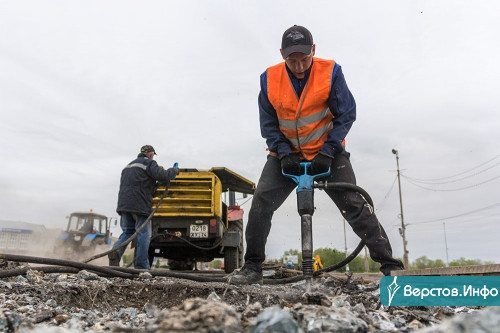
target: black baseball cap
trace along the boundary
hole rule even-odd
[[[302,26],[294,25],[286,30],[283,35],[282,40],[281,48],[283,53],[283,57],[286,58],[291,54],[295,52],[298,52],[306,54],[310,54],[312,49],[313,41],[312,35],[309,30]]]

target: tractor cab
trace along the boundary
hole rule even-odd
[[[75,253],[79,253],[94,250],[97,245],[111,245],[110,224],[110,219],[103,215],[91,212],[75,212],[70,214],[66,229],[59,234],[54,247],[54,253],[61,253],[65,258],[68,254]]]

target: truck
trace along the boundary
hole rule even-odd
[[[195,267],[197,262],[209,262],[217,258],[224,258],[224,271],[229,274],[243,265],[243,219],[244,211],[236,202],[236,193],[241,193],[244,197],[255,192],[255,184],[251,181],[225,167],[213,167],[209,170],[187,169],[181,169],[176,178],[170,181],[168,188],[160,186],[155,193],[153,200],[153,206],[156,210],[151,220],[151,237],[148,254],[151,265],[155,257],[168,259],[168,267],[172,270],[191,270]],[[165,195],[160,203],[160,198]]]
[[[95,213],[91,210],[87,212],[74,212],[70,214],[66,229],[61,231],[56,240],[54,247],[54,253],[60,254],[65,258],[72,259],[81,255],[86,255],[95,252],[100,247],[111,246],[112,241],[110,231],[111,219],[101,214]]]

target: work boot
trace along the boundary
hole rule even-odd
[[[108,255],[109,262],[109,266],[115,266],[119,267],[120,261],[120,259],[116,251],[109,254]]]
[[[228,281],[231,284],[243,285],[258,284],[262,284],[263,282],[263,277],[262,272],[258,272],[246,266],[242,266],[244,267],[236,274],[230,277]]]
[[[397,260],[398,262],[398,264],[383,264],[380,269],[380,270],[384,275],[385,276],[389,276],[391,275],[391,271],[402,270],[404,270],[405,269],[403,264],[401,261]]]

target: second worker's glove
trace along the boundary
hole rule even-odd
[[[310,170],[311,174],[318,174],[326,172],[330,167],[332,163],[333,159],[330,157],[326,155],[320,153],[314,157],[311,162]]]
[[[296,175],[299,175],[301,171],[301,167],[300,164],[301,160],[297,154],[293,152],[283,156],[281,159],[281,167],[284,173]]]

